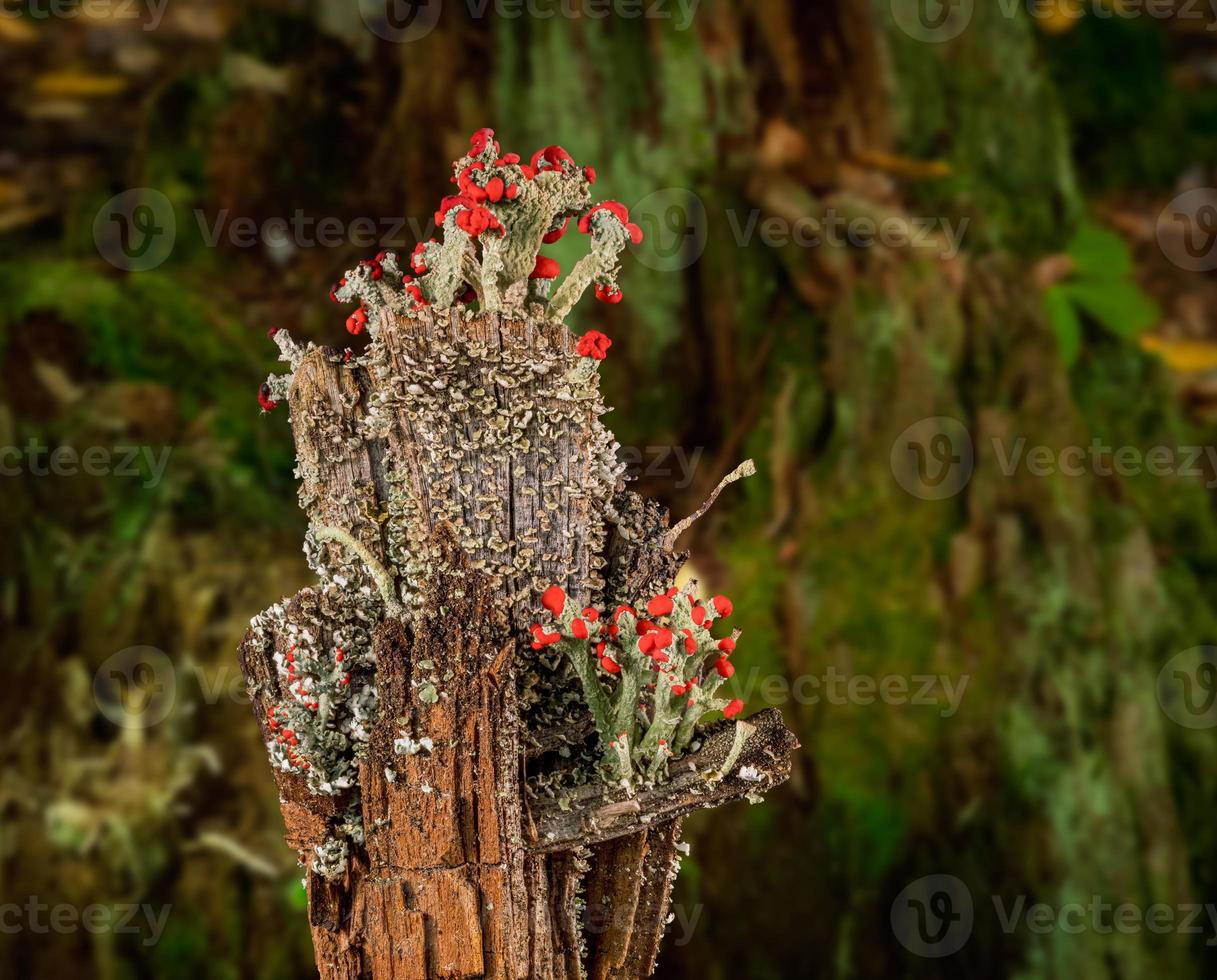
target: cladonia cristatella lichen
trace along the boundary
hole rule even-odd
[[[309,521],[303,553],[318,582],[254,617],[241,655],[279,787],[289,839],[308,872],[310,912],[322,975],[337,977],[349,949],[393,958],[383,936],[359,937],[349,891],[387,915],[404,902],[412,915],[454,916],[440,931],[435,975],[481,975],[483,955],[533,959],[526,931],[508,937],[512,924],[549,920],[553,957],[607,955],[571,922],[605,909],[615,856],[594,847],[628,835],[650,856],[635,881],[617,883],[664,911],[678,863],[679,818],[690,810],[765,790],[787,777],[793,740],[776,716],[735,722],[743,703],[718,694],[730,676],[738,631],[710,630],[733,611],[723,595],[706,601],[672,584],[684,559],[675,539],[704,509],[672,528],[666,510],[628,490],[621,448],[605,424],[599,377],[614,341],[597,329],[574,337],[563,320],[586,291],[607,305],[622,302],[619,257],[643,235],[619,201],[592,202],[595,172],[555,145],[524,158],[502,151],[491,130],[479,130],[452,169],[457,191],[436,212],[437,234],[405,256],[383,251],[347,272],[329,295],[348,308],[346,330],[368,342],[357,352],[297,343],[285,329],[269,331],[287,371],[269,376],[257,395],[264,412],[287,405],[297,448],[298,500]],[[587,236],[587,253],[565,274],[543,248],[567,234]],[[632,960],[649,972],[664,924],[660,915]],[[519,892],[524,873],[561,881],[561,906],[548,907],[537,880]],[[479,912],[498,924],[474,938]],[[750,461],[725,478],[719,489],[753,470]]]

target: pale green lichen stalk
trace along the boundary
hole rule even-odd
[[[580,682],[599,737],[602,766],[613,780],[629,787],[640,781],[653,784],[666,778],[668,760],[680,757],[693,744],[699,724],[707,714],[719,711],[731,719],[743,709],[742,701],[717,697],[721,685],[735,673],[730,660],[739,632],[715,639],[710,627],[733,611],[729,600],[719,595],[704,605],[691,590],[672,589],[647,601],[640,611],[623,604],[611,612],[577,607],[558,586],[551,586],[541,598],[551,625],[535,624],[532,629],[534,650],[555,646],[568,658]],[[723,772],[737,759],[749,729],[742,727]]]

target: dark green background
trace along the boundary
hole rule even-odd
[[[350,340],[325,292],[342,271],[377,248],[208,245],[200,224],[308,216],[426,225],[471,131],[488,124],[518,153],[556,142],[600,173],[596,189],[650,219],[648,243],[625,264],[622,305],[581,304],[573,319],[615,339],[603,373],[619,440],[654,460],[670,446],[700,456],[690,483],[679,468],[643,475],[640,487],[684,515],[742,457],[755,456],[761,475],[730,489],[689,540],[700,578],[734,598],[743,636],[736,659],[751,711],[773,694],[803,742],[792,780],[761,806],[737,805],[690,819],[675,922],[659,964],[661,977],[1202,977],[1217,971],[1209,916],[1202,934],[1002,929],[993,902],[1217,903],[1214,727],[1185,728],[1161,707],[1156,678],[1172,656],[1214,640],[1217,552],[1211,474],[1040,476],[1003,472],[992,438],[1049,446],[1212,446],[1215,420],[1206,365],[1179,374],[1144,349],[1146,332],[1204,356],[1217,303],[1209,275],[1181,271],[1155,243],[1156,217],[1180,189],[1212,185],[1217,143],[1213,17],[1109,17],[1098,0],[1075,21],[1029,16],[1023,5],[976,0],[968,26],[951,42],[924,42],[900,28],[914,0],[702,0],[687,27],[671,1],[641,19],[537,0],[519,17],[449,1],[433,31],[406,44],[378,39],[350,2],[167,3],[162,20],[26,15],[0,22],[0,444],[172,447],[165,478],[1,477],[0,902],[171,905],[163,937],[0,931],[0,976],[289,978],[313,975],[302,896],[256,727],[241,698],[234,649],[250,616],[306,581],[285,414],[258,415],[255,390],[275,361],[268,326],[339,346]],[[959,257],[924,248],[779,246],[735,234],[750,218],[821,216],[828,211],[969,222]],[[98,254],[93,219],[111,196],[138,186],[159,190],[174,206],[178,233],[169,259],[152,271],[123,273]],[[157,726],[122,731],[99,710],[92,683],[108,657],[137,644],[162,649],[176,667],[174,710]],[[938,873],[960,878],[975,902],[970,938],[954,956],[922,959],[901,945],[890,920],[894,900],[914,880]],[[910,424],[951,416],[970,432],[976,459],[961,492],[935,502],[907,492],[894,477],[890,450]],[[934,705],[792,701],[779,685],[829,671],[872,678],[943,675],[967,685],[957,714]],[[570,235],[553,254],[567,266],[582,242]]]

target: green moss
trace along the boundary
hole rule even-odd
[[[0,286],[8,300],[0,313],[0,337],[10,342],[14,330],[36,331],[41,318],[52,317],[69,325],[78,350],[98,377],[114,380],[151,382],[171,389],[180,427],[203,424],[227,451],[221,468],[200,468],[196,479],[180,489],[197,503],[209,501],[215,511],[278,522],[295,519],[291,483],[292,450],[290,440],[277,426],[278,416],[261,417],[254,396],[267,368],[273,365],[273,347],[265,342],[260,326],[241,323],[207,295],[195,291],[188,280],[159,271],[122,276],[100,272],[94,264],[32,259],[0,264]]]
[[[1132,186],[1168,189],[1189,166],[1217,161],[1217,96],[1208,85],[1185,85],[1175,80],[1170,33],[1151,17],[1128,18],[1084,16],[1072,30],[1057,37],[1042,37],[1040,47],[1071,123],[1073,150],[1080,179],[1095,192]]]
[[[891,18],[891,4],[875,4],[887,19],[889,52],[896,82],[893,88],[896,127],[905,153],[917,158],[946,160],[951,166],[951,176],[918,184],[913,190],[920,213],[970,217],[969,246],[1027,251],[1057,247],[1080,214],[1080,201],[1069,151],[1066,120],[1057,93],[1044,72],[1035,70],[1039,59],[1031,20],[1020,11],[1013,19],[1005,16],[1002,3],[976,3],[969,26],[954,41],[932,45],[906,35]]]

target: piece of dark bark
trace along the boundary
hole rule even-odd
[[[610,840],[697,810],[717,806],[735,799],[763,794],[789,777],[791,764],[790,755],[799,746],[796,738],[785,726],[778,710],[770,707],[746,719],[754,730],[726,774],[720,773],[735,740],[735,722],[721,723],[705,733],[700,749],[669,764],[669,781],[635,791],[598,784],[579,786],[570,791],[561,802],[547,802],[533,806],[530,819],[536,830],[528,845],[535,852],[562,850],[572,846]]]

